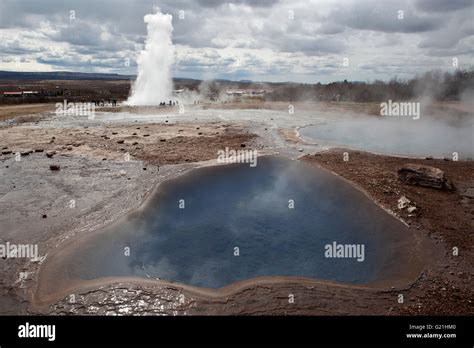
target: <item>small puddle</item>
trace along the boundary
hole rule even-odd
[[[104,277],[149,277],[204,287],[219,288],[241,280],[262,276],[297,276],[358,284],[374,282],[388,278],[408,268],[418,270],[407,250],[415,245],[411,230],[379,207],[360,191],[336,176],[302,162],[273,156],[258,157],[258,165],[254,167],[244,164],[207,167],[193,170],[177,178],[162,183],[142,207],[101,231],[73,243],[51,260],[47,266],[48,279],[59,279],[66,284],[68,280],[91,280]],[[326,246],[334,243],[363,245],[364,253],[348,257],[328,258]]]

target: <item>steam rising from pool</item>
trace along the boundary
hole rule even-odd
[[[170,68],[174,60],[174,49],[171,38],[173,29],[172,22],[172,16],[169,14],[164,14],[156,7],[156,14],[148,14],[144,17],[144,21],[147,25],[148,36],[145,42],[145,48],[140,54],[137,61],[138,65],[138,73],[137,78],[132,88],[132,92],[126,104],[131,105],[159,105],[160,102],[168,100],[171,95],[172,89],[172,84]]]
[[[404,238],[411,236],[404,225],[386,213],[359,191],[331,174],[297,161],[272,156],[259,158],[257,167],[250,167],[246,164],[233,164],[197,169],[174,179],[164,182],[143,207],[80,243],[74,244],[66,255],[49,274],[56,279],[74,279],[89,280],[105,277],[129,276],[174,281],[199,286],[218,288],[238,281],[260,276],[298,276],[354,283],[364,283],[381,280],[394,272],[407,269],[407,261],[412,266],[413,260],[402,246],[407,245]],[[328,254],[328,247],[339,244],[353,245],[363,253],[355,258]]]
[[[365,117],[361,116],[349,117],[342,115],[337,115],[337,117],[329,118],[317,125],[301,128],[300,133],[307,141],[337,146],[344,146],[367,151],[394,155],[424,157],[431,156],[438,158],[452,158],[454,153],[458,154],[459,159],[474,158],[474,147],[473,132],[474,122],[472,117],[458,118],[454,117],[436,118],[429,115],[423,115],[418,121],[410,118],[384,117]]]

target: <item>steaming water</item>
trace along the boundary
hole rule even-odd
[[[159,105],[160,102],[169,100],[172,90],[172,83],[170,70],[174,59],[174,48],[171,41],[172,29],[172,16],[169,14],[162,14],[158,8],[156,8],[157,13],[153,14],[147,14],[144,18],[147,28],[148,35],[146,40],[144,49],[140,54],[137,61],[138,65],[138,73],[137,78],[133,86],[131,95],[127,101],[128,105]]]
[[[364,283],[382,277],[380,270],[395,260],[401,264],[404,257],[394,247],[396,237],[407,233],[407,228],[397,220],[387,214],[364,195],[342,180],[323,171],[299,162],[277,157],[259,157],[257,167],[251,168],[247,163],[197,169],[178,178],[163,183],[142,209],[127,216],[117,223],[78,246],[60,265],[70,278],[91,279],[107,276],[147,276],[207,287],[221,287],[236,281],[254,277],[276,275],[313,277],[347,282]],[[332,259],[324,257],[324,245],[331,242],[365,244],[365,262],[358,262],[354,259]],[[178,203],[183,198],[186,207],[180,210]],[[130,256],[124,256],[124,247],[130,247]],[[294,200],[294,209],[288,209],[289,199]],[[239,256],[234,255],[235,247],[239,248]]]
[[[322,142],[329,144],[346,146],[357,149],[388,154],[413,156],[418,157],[431,156],[439,158],[444,157],[452,158],[454,152],[458,153],[460,159],[474,158],[474,130],[472,118],[463,122],[449,123],[439,120],[424,118],[417,120],[393,117],[375,118],[377,117],[365,118],[360,117],[352,119],[340,117],[328,120],[321,124],[310,126],[300,129],[300,134],[311,141]]]

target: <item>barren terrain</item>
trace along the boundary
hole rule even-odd
[[[0,119],[9,120],[36,112],[36,119],[20,123],[4,122],[0,129],[1,148],[0,165],[0,208],[1,240],[19,243],[38,243],[42,258],[36,261],[10,260],[0,263],[0,314],[34,313],[85,314],[304,314],[472,314],[472,247],[474,167],[472,161],[450,161],[400,158],[344,149],[331,149],[323,144],[309,144],[298,138],[298,128],[347,111],[367,114],[372,105],[323,104],[317,106],[305,103],[295,104],[296,114],[288,114],[288,103],[257,103],[246,106],[211,104],[187,109],[182,115],[175,109],[151,109],[146,112],[126,109],[98,110],[94,120],[58,115],[48,112],[53,105],[32,106],[28,109],[7,106],[0,109]],[[414,276],[410,284],[379,284],[375,286],[356,286],[306,279],[277,277],[251,279],[214,291],[169,282],[140,279],[113,279],[91,282],[88,287],[72,289],[75,299],[72,303],[69,296],[53,301],[38,297],[41,269],[49,254],[61,249],[62,245],[79,236],[89,234],[140,206],[160,182],[200,166],[216,164],[216,152],[226,147],[237,149],[257,149],[260,155],[277,153],[309,162],[341,176],[365,192],[385,209],[409,224],[413,233],[435,245],[436,252],[423,272]],[[441,168],[454,182],[458,191],[452,193],[405,185],[399,182],[396,175],[398,168],[405,163],[421,163]],[[416,204],[417,212],[411,216],[397,208],[397,200],[403,194]],[[342,162],[342,154],[349,151],[350,161]],[[295,303],[288,303],[288,294],[295,294]],[[453,256],[451,249],[459,246],[459,256]],[[404,304],[397,301],[399,293],[404,295]],[[51,164],[59,165],[60,170],[51,171]],[[75,200],[75,209],[70,208],[71,199]],[[20,161],[15,159],[15,153],[21,153]]]

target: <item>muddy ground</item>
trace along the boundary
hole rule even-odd
[[[406,286],[380,289],[337,284],[329,282],[314,282],[303,279],[269,279],[261,278],[234,284],[222,290],[220,294],[192,289],[170,283],[160,284],[143,282],[139,285],[131,281],[121,285],[105,285],[99,289],[91,289],[75,294],[76,303],[72,304],[66,299],[54,305],[53,313],[107,314],[112,315],[123,313],[153,314],[282,315],[376,315],[387,315],[416,314],[433,315],[448,314],[453,315],[472,314],[474,309],[472,293],[472,226],[473,216],[472,193],[474,164],[470,162],[448,162],[441,160],[424,160],[383,156],[344,149],[333,149],[304,157],[303,160],[331,171],[354,183],[385,208],[436,243],[441,250],[415,282]],[[439,167],[456,183],[457,192],[449,192],[401,184],[397,177],[397,171],[404,163],[423,163]],[[413,215],[397,208],[397,200],[404,194],[418,209]],[[351,159],[347,162],[343,161],[343,152],[349,152]],[[457,245],[460,250],[459,255],[454,256],[451,249]],[[295,295],[295,303],[288,303],[289,294]],[[399,295],[403,295],[404,302],[399,304]]]
[[[392,157],[345,149],[334,149],[307,156],[303,159],[331,171],[356,184],[382,206],[394,213],[412,227],[422,231],[444,249],[439,262],[433,264],[419,280],[406,293],[408,297],[414,299],[411,303],[395,306],[393,312],[403,314],[472,314],[474,310],[474,297],[472,291],[473,281],[474,247],[474,163],[470,161],[451,161],[432,159],[418,159],[398,157]],[[414,163],[436,167],[444,171],[446,176],[453,181],[457,189],[453,192],[403,184],[398,180],[397,171],[406,163]],[[398,209],[398,199],[401,195],[407,197],[417,209],[411,214],[405,209]],[[349,154],[349,161],[343,161],[344,153]],[[452,251],[455,247],[459,249],[458,255]]]
[[[156,117],[131,118],[122,112],[102,113],[93,121],[64,118],[39,110],[31,121],[22,122],[7,122],[0,126],[0,223],[2,227],[0,240],[18,243],[38,243],[42,258],[33,262],[12,259],[0,261],[0,314],[42,313],[59,314],[162,314],[166,315],[189,314],[329,314],[472,314],[472,248],[473,196],[473,162],[405,159],[342,149],[327,150],[324,146],[305,143],[299,139],[296,128],[312,123],[311,106],[296,104],[296,109],[306,111],[297,117],[288,115],[286,104],[277,103],[256,113],[250,108],[241,112],[232,120],[234,107],[227,105],[223,108],[215,105],[183,116],[167,111],[156,112]],[[94,231],[139,206],[160,182],[198,166],[215,164],[217,151],[226,147],[256,149],[262,154],[277,153],[294,158],[305,155],[304,160],[340,175],[360,188],[387,210],[398,216],[442,249],[413,283],[402,286],[373,288],[291,278],[260,278],[232,284],[217,293],[173,283],[128,279],[118,282],[100,281],[88,288],[79,289],[61,300],[45,304],[35,296],[39,270],[45,257],[68,240]],[[453,193],[403,185],[396,179],[397,168],[406,162],[423,163],[440,167],[455,183],[457,191]],[[416,203],[417,211],[412,217],[397,208],[397,200],[402,194]],[[452,256],[452,246],[459,246],[459,256]],[[60,165],[60,171],[50,171],[50,164]],[[341,155],[349,151],[350,161],[344,162]],[[294,304],[287,301],[290,294],[294,295]],[[404,303],[399,303],[399,294],[404,294]],[[322,114],[335,106],[323,107]],[[14,157],[20,152],[20,162]]]
[[[254,144],[254,136],[232,126],[215,124],[200,126],[196,124],[164,125],[157,124],[137,125],[133,124],[77,127],[43,127],[33,123],[0,127],[0,198],[0,208],[1,242],[38,244],[41,258],[33,262],[22,259],[9,259],[0,263],[0,314],[19,314],[28,312],[28,300],[35,283],[35,274],[48,252],[76,234],[89,233],[139,206],[153,189],[157,183],[194,167],[199,163],[215,159],[217,152],[222,146],[237,149]],[[50,170],[50,165],[59,165],[59,171]]]

